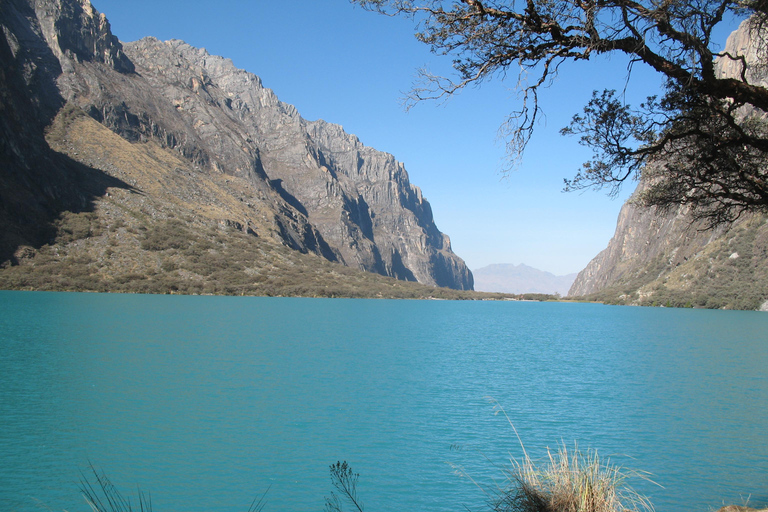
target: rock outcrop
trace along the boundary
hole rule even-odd
[[[703,223],[695,221],[686,206],[666,211],[639,206],[635,200],[649,185],[642,177],[635,192],[621,210],[615,233],[607,248],[595,257],[577,277],[569,292],[570,296],[591,296],[610,302],[637,304],[660,304],[757,309],[768,299],[768,227],[765,216],[745,215],[731,225],[710,229]],[[748,23],[744,22],[728,39],[725,50],[733,55],[742,55],[750,65],[746,73],[751,82],[766,85],[764,64]],[[718,63],[718,72],[723,76],[734,76],[741,72],[741,60],[721,59]]]
[[[158,144],[179,154],[202,180],[214,176],[229,176],[248,182],[248,191],[236,199],[251,206],[245,209],[223,210],[221,222],[239,226],[257,236],[269,236],[298,251],[315,253],[329,260],[399,279],[459,289],[472,289],[472,276],[463,261],[452,252],[449,239],[436,228],[430,206],[418,188],[410,183],[404,166],[391,155],[367,147],[336,124],[304,120],[293,106],[281,102],[255,75],[236,68],[230,60],[215,56],[177,40],[162,42],[152,38],[122,44],[112,34],[106,17],[95,10],[88,0],[5,0],[0,16],[4,37],[0,37],[2,113],[0,154],[12,171],[3,171],[0,193],[5,230],[0,261],[13,260],[12,254],[23,244],[40,245],[45,240],[46,224],[75,203],[82,209],[111,185],[129,187],[130,183],[116,184],[107,164],[100,167],[98,186],[85,190],[61,161],[61,154],[50,149],[43,136],[44,130],[63,107],[82,112],[134,144]],[[14,197],[17,187],[23,189],[23,198]]]

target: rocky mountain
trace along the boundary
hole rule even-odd
[[[621,209],[615,233],[607,248],[595,257],[577,277],[569,292],[570,296],[586,296],[613,303],[747,309],[768,309],[768,217],[761,215],[744,215],[733,224],[712,229],[703,223],[694,220],[686,206],[666,212],[638,206],[634,200],[649,186],[642,176],[636,191]],[[755,83],[768,84],[765,77],[765,68],[758,56],[756,42],[745,21],[728,39],[725,51],[744,56],[750,64],[749,79]],[[737,72],[736,61],[718,62],[719,74],[731,76]]]
[[[524,264],[517,265],[511,264],[494,264],[473,270],[475,290],[479,291],[518,294],[533,293],[566,295],[578,274],[572,274],[561,276],[557,276],[551,273],[534,268]]]
[[[700,223],[694,222],[684,208],[664,214],[632,204],[631,200],[622,207],[615,233],[608,246],[580,272],[569,292],[570,296],[586,296],[609,303],[684,306],[738,309],[758,309],[765,306],[768,296],[768,219],[764,216],[745,216],[733,225],[712,230]],[[635,194],[642,193],[642,182]]]
[[[55,242],[66,214],[94,213],[93,221],[110,233],[114,223],[140,232],[133,246],[149,231],[172,220],[195,234],[210,228],[236,230],[262,243],[275,244],[365,271],[410,281],[462,290],[472,290],[473,276],[462,260],[452,252],[449,239],[436,228],[430,206],[418,188],[410,183],[404,166],[391,155],[369,148],[337,125],[303,119],[293,106],[281,102],[254,74],[235,68],[231,61],[176,40],[163,42],[150,38],[123,44],[112,34],[108,20],[86,0],[3,0],[0,17],[3,32],[0,42],[0,152],[3,168],[0,178],[0,260],[6,267],[32,264],[39,251]],[[124,243],[113,237],[108,243],[118,244],[121,252],[129,251],[131,232],[125,232]],[[80,245],[94,245],[90,235]]]

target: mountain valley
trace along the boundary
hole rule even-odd
[[[305,121],[293,106],[282,103],[256,76],[236,68],[230,61],[177,41],[162,42],[152,38],[123,44],[112,34],[106,16],[96,11],[87,0],[8,0],[0,13],[1,90],[0,155],[4,170],[0,178],[0,284],[3,288],[108,291],[390,296],[386,293],[357,290],[344,280],[372,282],[381,276],[382,290],[408,283],[425,285],[420,295],[432,296],[435,289],[473,290],[472,273],[451,249],[449,238],[436,228],[430,206],[394,157],[365,146],[338,126],[322,121]]]

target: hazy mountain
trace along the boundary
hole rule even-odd
[[[493,264],[473,271],[475,290],[489,292],[497,292],[518,294],[525,293],[538,293],[567,295],[568,291],[577,275],[573,274],[558,276],[551,273],[533,268],[524,264],[517,265],[511,264]]]

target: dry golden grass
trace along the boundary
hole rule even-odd
[[[638,474],[634,472],[628,472],[601,459],[593,449],[582,453],[576,446],[572,451],[561,445],[556,452],[548,451],[547,458],[538,464],[525,455],[522,461],[513,461],[508,474],[509,488],[499,493],[492,503],[492,510],[500,512],[602,512],[653,511],[650,501],[627,486],[627,479]]]
[[[509,464],[502,468],[504,481],[489,489],[475,482],[487,495],[489,508],[494,512],[653,512],[653,507],[649,500],[628,486],[630,479],[640,478],[649,482],[648,474],[627,470],[599,457],[595,450],[581,451],[576,444],[571,451],[562,443],[555,452],[547,449],[547,456],[539,460],[532,459],[519,436],[514,425],[499,403],[490,398],[496,413],[504,416],[517,437],[523,455],[521,459],[511,458]],[[462,467],[456,467],[457,474],[474,480]]]
[[[191,166],[189,162],[172,150],[164,148],[154,142],[130,143],[88,116],[78,116],[69,120],[63,136],[58,129],[59,140],[50,140],[52,146],[89,165],[103,170],[135,187],[145,202],[152,201],[159,212],[174,211],[212,221],[236,220],[242,224],[248,223],[255,231],[265,234],[274,228],[264,219],[266,212],[259,208],[256,200],[250,205],[240,199],[256,192],[243,178],[216,173],[203,172]],[[114,190],[114,194],[129,194]]]

